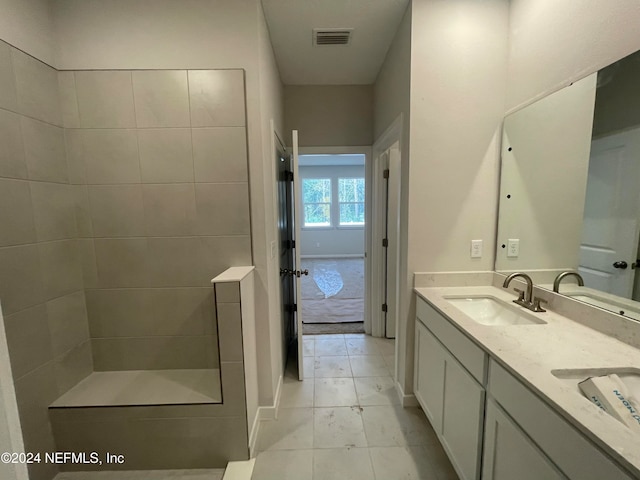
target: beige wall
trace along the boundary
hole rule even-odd
[[[506,84],[508,20],[508,0],[494,0],[479,2],[472,0],[422,0],[413,2],[412,18],[411,127],[408,222],[408,270],[401,292],[400,330],[406,334],[405,368],[399,379],[406,392],[411,390],[413,363],[414,306],[411,294],[414,272],[486,270],[493,270],[499,153],[498,149]],[[481,259],[470,259],[470,243],[471,239],[483,239],[484,253]]]
[[[47,413],[47,406],[92,371],[92,357],[89,337],[75,204],[76,189],[71,184],[66,158],[56,70],[0,41],[0,216],[0,300],[4,314],[4,323],[26,451],[39,452],[56,450]],[[58,469],[55,465],[41,463],[28,466],[32,480],[52,478]]]
[[[289,85],[284,87],[284,105],[285,131],[299,130],[299,146],[364,146],[371,145],[373,141],[373,87],[369,85],[307,86]]]
[[[509,44],[509,64],[507,102],[507,110],[512,111],[592,73],[640,48],[640,37],[637,33],[640,20],[640,3],[635,0],[610,0],[605,2],[598,0],[512,0],[510,11]]]
[[[51,0],[0,0],[0,35],[2,39],[12,45],[50,65],[55,67],[54,48],[54,31],[51,13]]]
[[[273,117],[277,127],[282,128],[281,84],[271,49],[267,43],[268,35],[260,2],[256,0],[189,0],[182,2],[167,0],[114,1],[106,3],[100,0],[54,0],[53,11],[56,40],[56,61],[60,69],[187,69],[240,68],[245,69],[248,148],[250,171],[249,175],[253,261],[256,266],[256,311],[270,313],[257,316],[257,328],[261,337],[270,339],[258,344],[260,399],[262,405],[271,405],[282,373],[281,356],[281,335],[274,335],[281,329],[277,287],[268,279],[278,277],[274,259],[267,255],[267,247],[276,237],[273,193],[270,189],[273,184],[271,168],[273,164],[269,122]]]
[[[404,315],[397,323],[398,334],[396,338],[397,352],[396,379],[404,389],[412,390],[405,383],[405,362],[408,361],[406,352],[407,346],[406,334],[407,324],[401,320],[408,315],[406,302],[410,301],[410,292],[405,281],[409,275],[407,264],[409,185],[409,178],[411,114],[411,59],[412,37],[412,4],[410,3],[406,11],[379,73],[374,88],[374,119],[375,143],[397,118],[401,118],[402,128],[400,146],[400,160],[401,164],[399,236],[398,246],[399,250],[399,277],[401,284],[399,295],[400,315]]]
[[[502,159],[499,218],[498,227],[496,270],[507,271],[545,269],[577,269],[581,240],[595,97],[597,73],[587,77],[505,118],[502,143]],[[519,257],[507,257],[507,248],[500,247],[508,244],[508,239],[520,239]]]

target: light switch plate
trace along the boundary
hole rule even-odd
[[[514,258],[519,256],[519,239],[508,239],[507,248],[507,257],[509,257]]]
[[[276,241],[271,241],[270,246],[270,258],[273,259],[275,258],[277,250],[277,246]]]
[[[481,240],[471,240],[471,258],[481,258],[482,256],[482,247],[483,241]]]

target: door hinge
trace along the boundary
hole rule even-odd
[[[383,178],[385,179],[389,179],[390,170],[389,169],[385,169],[383,172]]]
[[[388,310],[388,306],[385,302],[383,305],[382,303],[382,312],[385,312],[385,314]]]
[[[293,306],[293,312],[297,312],[298,311],[298,307],[296,303],[294,303]]]
[[[294,176],[293,172],[290,171],[286,173],[288,173],[288,179],[289,181],[293,181],[294,180]]]
[[[291,248],[295,249],[296,247],[296,241],[294,240],[292,241],[291,242]]]
[[[382,246],[386,248],[387,246],[388,248],[388,240],[389,239],[386,238],[382,239]]]

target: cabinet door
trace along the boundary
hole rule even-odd
[[[445,358],[446,352],[440,343],[422,323],[417,318],[416,323],[416,356],[414,377],[415,381],[414,390],[416,396],[436,432],[440,434],[442,430],[442,420]]]
[[[444,396],[442,428],[442,435],[443,445],[449,456],[460,478],[464,480],[477,480],[480,475],[480,461],[483,429],[485,390],[461,365],[453,356],[447,354],[445,358]]]
[[[566,478],[551,462],[544,454],[497,405],[490,397],[487,405],[485,437],[484,442],[483,480],[542,480],[566,480]]]

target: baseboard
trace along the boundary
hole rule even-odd
[[[413,394],[405,394],[403,389],[399,382],[396,382],[396,390],[398,394],[402,407],[414,407],[419,406],[416,396]]]
[[[283,380],[282,374],[279,378],[273,405],[269,406],[262,406],[258,407],[253,426],[252,426],[249,438],[249,446],[250,458],[255,457],[256,452],[256,448],[260,427],[260,422],[267,420],[276,420],[277,418],[280,402]]]
[[[331,255],[301,255],[301,259],[313,259],[334,258],[365,258],[364,254],[333,254]]]

